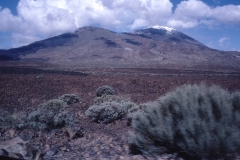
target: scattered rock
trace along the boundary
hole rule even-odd
[[[37,160],[36,157],[40,158],[40,154],[42,157],[41,151],[40,153],[39,149],[35,148],[37,147],[36,143],[34,146],[29,143],[26,143],[26,146],[27,150],[26,150],[28,154],[27,155],[29,158],[30,156],[32,160]]]
[[[10,152],[9,154],[8,152],[8,157],[11,158],[20,159],[24,159],[24,158],[21,154],[17,153],[14,153]]]
[[[58,150],[54,149],[50,149],[46,154],[45,156],[53,156],[57,154],[58,152]]]
[[[42,78],[46,77],[43,75],[40,75],[36,76],[36,79]]]
[[[118,156],[113,159],[115,160],[145,160],[145,158],[143,156],[139,155],[136,155],[132,156]]]
[[[14,138],[15,136],[15,130],[14,129],[10,129],[9,131],[8,129],[8,133],[11,138]]]
[[[24,142],[21,138],[17,137],[11,140],[7,141],[5,141],[0,143],[0,150],[4,150],[8,153],[8,157],[12,153],[20,155],[24,156],[23,157],[27,155],[26,147],[26,143],[28,142]],[[15,156],[14,158],[16,158]],[[19,159],[19,156],[18,157]]]
[[[69,128],[66,128],[68,136],[71,138],[69,139],[74,139],[81,138],[85,135],[84,134],[81,127],[76,127],[72,128],[68,127]]]
[[[43,157],[43,153],[42,155],[41,152],[37,150],[34,150],[33,153],[32,160],[39,160]]]
[[[45,145],[45,150],[48,151],[50,150],[50,145],[48,144]]]
[[[20,160],[20,157],[16,158],[13,157],[3,156],[0,155],[0,159],[3,160]]]
[[[195,72],[191,75],[183,77],[170,75],[169,70],[158,76],[154,76],[150,77],[148,72],[144,76],[142,71],[137,72],[143,76],[133,77],[131,70],[126,70],[126,74],[115,68],[113,75],[106,76],[94,71],[88,71],[99,75],[95,76],[91,75],[87,77],[52,74],[44,75],[49,80],[39,79],[35,78],[43,73],[38,73],[29,75],[13,74],[1,75],[0,88],[0,92],[5,93],[0,107],[10,113],[14,113],[13,118],[16,119],[23,117],[32,112],[32,106],[37,106],[51,98],[59,97],[64,93],[77,93],[81,98],[84,103],[77,103],[66,109],[70,114],[74,113],[78,114],[79,124],[83,129],[84,137],[74,139],[76,131],[71,131],[74,133],[68,133],[65,128],[50,129],[50,131],[42,132],[36,131],[31,129],[15,130],[15,134],[11,131],[9,127],[0,127],[0,145],[4,142],[19,136],[23,141],[28,142],[26,145],[31,144],[28,148],[26,159],[39,160],[44,155],[43,159],[50,160],[57,159],[88,159],[92,160],[107,159],[122,159],[131,160],[143,158],[140,154],[135,156],[129,154],[129,147],[126,134],[131,131],[131,127],[126,125],[127,121],[126,119],[105,125],[91,122],[88,117],[86,117],[84,113],[89,106],[93,105],[93,100],[95,96],[95,89],[100,85],[106,84],[106,79],[109,78],[107,84],[114,87],[116,91],[131,98],[135,102],[139,104],[145,102],[155,99],[166,93],[171,89],[186,83],[199,83],[203,81],[210,85],[216,83],[232,91],[239,91],[239,73],[237,76],[205,77],[205,72],[198,76],[199,72]],[[0,149],[0,159],[9,155],[20,158],[18,154],[13,155],[4,149]],[[162,155],[158,160],[177,159],[177,155]],[[4,120],[0,125],[4,125],[7,122],[12,122],[10,117],[8,121]],[[53,103],[46,108],[55,108]],[[60,148],[65,146],[66,151],[62,151]],[[67,106],[67,102],[61,103]],[[12,85],[14,84],[22,84],[20,85]],[[7,115],[4,115],[8,120]],[[150,158],[145,159],[150,160]]]
[[[8,156],[8,152],[6,150],[2,149],[0,149],[0,156]]]

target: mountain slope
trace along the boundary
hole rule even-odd
[[[126,33],[117,33],[105,29],[94,27],[84,27],[79,29],[73,33],[68,33],[33,43],[23,47],[6,50],[0,50],[0,60],[7,60],[30,61],[37,62],[46,62],[63,66],[96,67],[163,67],[190,68],[196,66],[215,66],[236,68],[240,68],[240,52],[228,52],[215,50],[208,47],[188,36],[171,28],[158,26],[152,26],[147,28]]]

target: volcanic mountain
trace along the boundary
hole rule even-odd
[[[133,67],[153,67],[176,68],[211,68],[215,67],[240,69],[240,52],[233,52],[221,51],[210,48],[190,37],[172,28],[160,26],[152,26],[147,28],[136,30],[132,32],[120,33],[113,32],[102,28],[92,27],[84,27],[79,29],[73,33],[67,33],[40,41],[35,42],[26,46],[5,50],[0,50],[0,61],[6,61],[35,62],[42,62],[64,66],[93,67],[118,67],[122,68]]]

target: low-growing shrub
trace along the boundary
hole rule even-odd
[[[12,128],[14,124],[14,120],[11,114],[5,110],[1,108],[0,109],[0,128]]]
[[[104,86],[100,86],[102,87],[97,88],[96,92],[96,96],[99,97],[103,96],[104,95],[114,95],[115,94],[115,90],[111,87],[106,85]]]
[[[108,102],[116,102],[121,103],[119,102],[125,101],[125,99],[121,97],[114,95],[101,95],[103,96],[94,98],[94,104],[96,105],[100,105],[101,103]]]
[[[68,112],[67,107],[68,107],[67,103],[62,100],[57,99],[53,99],[49,101],[38,106],[37,109],[32,112],[28,114],[28,116],[24,119],[18,124],[17,123],[17,128],[22,129],[26,128],[30,128],[36,130],[50,130],[56,128],[60,128],[66,126],[73,125],[78,119],[76,114],[72,114]]]
[[[58,99],[52,99],[44,103],[39,105],[38,108],[45,109],[50,109],[54,111],[57,111],[62,108],[67,106],[67,103],[65,101]]]
[[[132,106],[134,107],[129,108],[127,113],[128,123],[127,122],[128,126],[130,126],[132,122],[132,118],[134,115],[135,114],[139,114],[141,112],[145,112],[145,110],[148,106],[149,107],[153,105],[155,105],[158,103],[156,102],[150,102],[141,104],[137,105]]]
[[[127,102],[123,101],[119,103],[117,102],[104,102],[99,105],[94,105],[90,107],[85,111],[85,115],[89,117],[94,119],[94,120],[104,124],[110,123],[116,120],[124,117],[127,113],[128,109],[135,105],[135,104],[131,102]]]
[[[72,94],[65,94],[63,95],[58,99],[62,100],[68,104],[68,105],[80,102],[81,101],[80,97],[76,96],[78,95]]]
[[[135,114],[139,114],[139,112],[144,112],[146,108],[150,107],[154,105],[157,105],[157,102],[153,101],[155,102],[150,102],[137,105],[135,105],[128,110],[127,116],[130,118]]]
[[[139,151],[144,154],[153,156],[157,154],[161,154],[166,149],[169,151],[178,152],[180,156],[186,157],[189,159],[230,159],[240,152],[240,134],[239,130],[240,118],[240,93],[238,92],[231,94],[227,91],[217,86],[212,86],[208,87],[202,84],[203,85],[184,85],[160,98],[157,102],[147,104],[144,110],[134,111],[130,114],[132,121],[133,132],[130,132],[129,137],[129,141],[131,148]]]

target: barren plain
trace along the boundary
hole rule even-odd
[[[186,84],[195,84],[204,83],[208,85],[218,85],[230,91],[240,91],[240,73],[236,72],[218,72],[208,71],[159,69],[155,68],[145,68],[139,69],[129,68],[119,69],[115,68],[101,69],[81,69],[72,71],[66,70],[57,70],[41,67],[43,66],[5,66],[0,66],[0,108],[6,110],[12,114],[22,113],[23,112],[27,113],[32,108],[51,99],[58,98],[64,94],[76,94],[81,98],[81,102],[75,104],[70,107],[71,112],[77,113],[80,119],[83,136],[73,139],[67,128],[55,129],[49,132],[40,132],[27,129],[23,130],[5,129],[0,129],[0,143],[18,137],[27,142],[27,150],[29,159],[36,157],[40,159],[119,159],[139,159],[150,158],[132,154],[129,149],[127,137],[127,133],[131,130],[131,126],[127,122],[127,118],[120,119],[113,123],[107,124],[100,124],[93,121],[84,115],[85,110],[93,104],[93,100],[96,96],[96,89],[101,86],[106,85],[113,87],[118,95],[125,97],[137,104],[155,100],[159,97],[181,85]],[[178,159],[177,155],[171,154],[161,156],[157,159]]]

